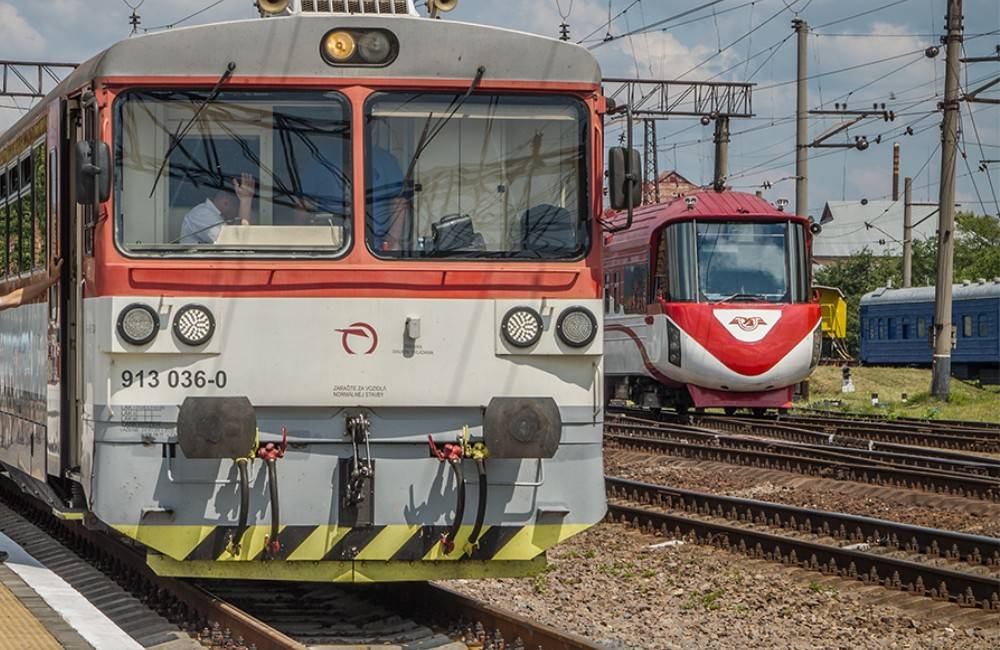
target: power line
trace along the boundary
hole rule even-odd
[[[920,49],[899,54],[847,67],[815,74],[805,78],[808,80],[815,79],[858,69],[898,59],[907,56],[911,56],[919,52],[921,53],[925,50]],[[797,79],[793,79],[755,88],[758,92],[761,91],[797,83]]]
[[[227,1],[228,0],[218,0],[198,10],[171,23],[148,28],[144,28],[144,32],[148,32],[156,30],[167,29],[171,29]]]
[[[828,26],[844,22],[863,16],[878,12],[888,8],[902,4],[910,0],[896,0],[881,6],[832,21],[816,26],[812,29],[821,29]]]
[[[590,47],[591,50],[596,49],[611,41],[653,29],[658,26],[686,16],[725,1],[726,0],[712,0],[669,17],[627,32],[617,36],[610,36],[598,43]],[[627,10],[640,1],[636,0],[636,1],[618,15],[623,15]]]

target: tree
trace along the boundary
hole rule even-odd
[[[860,300],[863,295],[880,287],[901,286],[902,262],[901,257],[877,256],[865,248],[859,254],[823,267],[815,272],[814,284],[838,287],[844,293],[848,308],[846,345],[853,356],[859,354],[860,325],[859,316]],[[990,279],[1000,277],[1000,221],[989,215],[978,215],[968,212],[956,213],[956,235],[954,257],[954,282],[974,281],[980,278]],[[932,286],[936,279],[937,237],[931,237],[924,240],[914,240],[913,247],[912,281],[914,286]]]

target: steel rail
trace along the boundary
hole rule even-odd
[[[798,422],[792,423],[782,420],[764,419],[760,420],[708,415],[690,418],[694,422],[731,432],[745,432],[764,431],[771,436],[789,439],[813,437],[817,441],[825,440],[845,446],[913,454],[928,454],[928,447],[941,450],[934,453],[935,457],[1000,466],[1000,459],[964,454],[949,450],[1000,452],[1000,442],[984,438],[966,438],[955,436],[923,433],[916,431],[904,434],[893,432],[848,430],[819,423],[812,425]]]
[[[612,433],[622,432],[628,434],[650,435],[686,439],[694,438],[716,445],[739,449],[779,450],[784,454],[874,467],[913,470],[901,460],[887,460],[865,456],[867,450],[821,445],[800,444],[738,435],[727,435],[716,430],[687,425],[618,419],[606,422],[606,430],[610,429]],[[925,461],[929,465],[920,469],[921,474],[949,477],[961,479],[973,478],[1000,488],[1000,477],[982,476],[968,476],[973,469],[970,465],[925,457],[911,457],[912,461]]]
[[[866,421],[876,423],[890,422],[901,423],[912,423],[918,425],[929,425],[940,429],[955,428],[973,428],[1000,432],[1000,422],[985,422],[965,420],[941,419],[927,419],[904,416],[895,417],[891,420],[884,416],[873,415],[804,407],[795,407],[795,413],[814,413],[822,417],[832,416],[838,419]]]
[[[949,436],[955,438],[977,438],[990,440],[995,442],[1000,441],[1000,430],[987,426],[980,426],[976,423],[952,424],[942,425],[934,421],[925,421],[909,420],[905,421],[891,420],[872,420],[852,417],[842,418],[835,415],[816,415],[781,414],[764,418],[774,421],[812,425],[828,428],[852,429],[860,431],[898,432],[902,434],[911,434],[918,432],[927,435]]]
[[[969,574],[949,569],[765,532],[707,521],[702,519],[613,503],[608,504],[608,519],[677,538],[690,534],[699,542],[765,559],[836,575],[943,600],[949,600],[968,607],[978,606],[985,610],[1000,610],[1000,597],[997,579]]]
[[[979,565],[1000,568],[1000,539],[908,524],[864,516],[806,508],[771,502],[701,492],[653,484],[616,477],[606,476],[605,483],[608,496],[624,498],[649,505],[682,510],[740,521],[750,522],[834,537],[840,540],[858,543],[867,543],[890,550],[901,550]]]
[[[780,447],[761,441],[748,441],[720,437],[717,441],[684,442],[665,438],[661,430],[659,438],[655,430],[650,431],[651,435],[621,434],[606,431],[612,423],[606,423],[605,439],[613,441],[626,448],[634,448],[667,453],[700,460],[708,460],[802,473],[808,475],[927,490],[940,493],[969,496],[986,500],[1000,500],[1000,483],[986,479],[961,476],[939,472],[918,471],[864,462],[854,462],[819,458],[809,453],[784,453],[795,449],[782,449],[781,453],[772,450]],[[752,448],[752,442],[763,442],[759,448]]]

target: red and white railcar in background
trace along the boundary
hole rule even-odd
[[[605,365],[607,398],[651,407],[672,406],[679,409],[712,407],[765,409],[790,407],[794,385],[807,377],[818,362],[821,342],[820,307],[810,287],[810,223],[806,218],[783,212],[755,195],[728,191],[699,193],[636,210],[630,228],[607,237],[604,269],[605,289]]]

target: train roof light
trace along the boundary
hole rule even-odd
[[[789,203],[789,200],[786,198],[778,198],[776,201],[776,205],[778,210],[783,212],[785,208]]]
[[[322,51],[327,60],[338,63],[343,63],[348,61],[353,55],[356,49],[356,43],[353,37],[348,31],[333,31],[324,36],[322,43]]]
[[[373,28],[334,28],[327,32],[322,39],[320,49],[323,59],[329,64],[335,66],[384,66],[393,62],[399,54],[399,41],[390,30]]]
[[[698,198],[694,196],[685,196],[684,200],[688,210],[693,210],[698,200]]]
[[[275,15],[283,13],[289,8],[290,0],[257,0],[255,4],[262,15]]]

